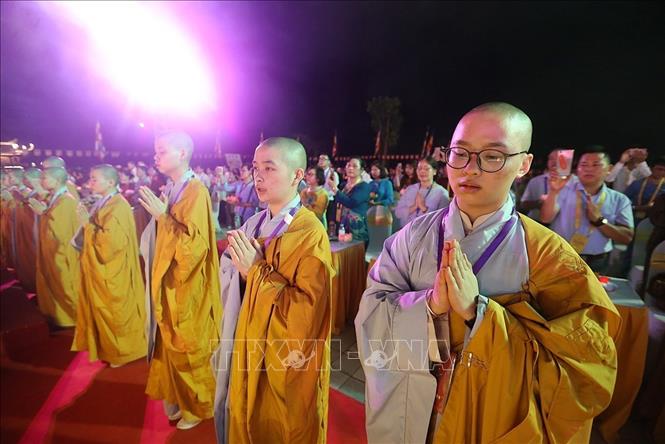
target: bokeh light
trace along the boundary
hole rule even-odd
[[[157,113],[178,112],[189,115],[216,110],[218,99],[210,69],[198,46],[174,17],[169,15],[168,4],[145,2],[72,1],[57,3],[65,12],[86,30],[93,44],[88,55],[90,62],[122,92],[127,95],[128,102],[141,106],[146,112]]]

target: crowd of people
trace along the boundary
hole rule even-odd
[[[96,165],[85,175],[54,156],[35,166],[5,166],[2,171],[2,268],[13,268],[26,291],[36,293],[39,308],[55,326],[75,328],[72,350],[88,350],[91,356],[117,367],[147,355],[151,365],[146,391],[150,397],[164,401],[165,414],[185,430],[214,415],[219,442],[318,442],[325,432],[330,354],[332,260],[329,241],[342,229],[367,245],[373,233],[369,213],[380,207],[395,220],[371,272],[356,321],[356,336],[366,378],[367,433],[370,442],[449,442],[490,441],[511,432],[512,424],[529,424],[514,434],[515,441],[546,435],[554,441],[588,437],[591,419],[609,403],[616,374],[615,347],[593,348],[576,329],[583,325],[606,345],[617,332],[619,315],[594,274],[608,273],[609,257],[616,244],[631,245],[636,224],[649,217],[655,227],[649,249],[663,239],[665,157],[650,158],[645,148],[629,148],[613,166],[608,151],[599,145],[577,149],[574,172],[562,177],[556,168],[558,149],[551,152],[543,170],[532,169],[531,122],[524,112],[506,103],[490,103],[471,110],[460,120],[449,145],[436,156],[390,166],[353,157],[337,169],[325,153],[308,167],[304,146],[289,138],[270,138],[257,147],[252,163],[235,168],[190,166],[194,144],[186,133],[170,132],[155,138],[155,166],[129,162],[126,166]],[[373,341],[408,340],[432,344],[421,356],[416,349],[387,345],[406,366],[377,361]],[[548,391],[535,389],[531,377],[578,397],[576,404],[557,404]],[[487,377],[524,388],[505,395],[500,384],[486,384]],[[303,348],[294,356],[279,341],[296,341]],[[219,257],[216,239],[224,233],[229,246]],[[450,379],[458,360],[471,370]],[[480,421],[478,412],[489,409],[496,414]],[[540,353],[534,353],[530,343],[539,343]],[[522,421],[527,409],[534,421]],[[538,375],[526,372],[537,364]],[[593,386],[594,392],[575,392]]]

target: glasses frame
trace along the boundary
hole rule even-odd
[[[474,154],[476,155],[476,162],[479,169],[484,172],[489,173],[495,173],[500,171],[504,168],[506,163],[509,158],[523,154],[527,154],[529,152],[527,150],[523,151],[517,153],[507,154],[495,149],[491,148],[486,149],[475,152],[472,152],[465,148],[461,147],[448,147],[443,149],[445,162],[447,166],[451,168],[460,170],[466,168],[471,161],[471,155]],[[503,155],[503,163],[500,168],[494,171],[488,171],[482,168],[481,163],[480,155],[488,151],[492,151],[500,153]],[[469,155],[466,162],[464,166],[458,167],[453,166],[449,163],[448,159],[451,149],[462,150],[466,151]]]

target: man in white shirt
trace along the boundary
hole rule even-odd
[[[623,193],[632,182],[651,176],[651,171],[646,162],[648,151],[646,148],[628,148],[622,155],[619,162],[615,164],[605,180],[606,183],[611,183],[613,189]]]

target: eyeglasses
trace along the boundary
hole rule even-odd
[[[446,164],[454,169],[462,169],[466,167],[471,160],[471,155],[475,153],[478,166],[480,170],[489,173],[499,172],[505,165],[508,158],[527,153],[529,151],[522,151],[517,153],[509,154],[504,153],[498,150],[490,149],[483,150],[476,152],[471,152],[464,148],[460,147],[452,147],[444,149]]]

